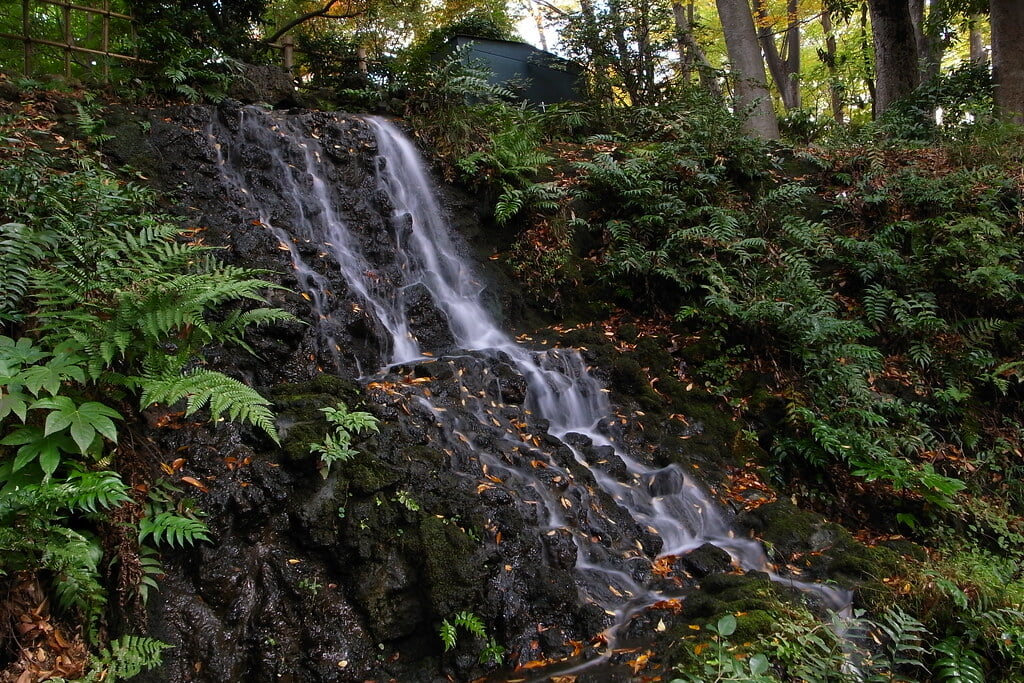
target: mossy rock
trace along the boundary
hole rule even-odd
[[[289,460],[299,461],[311,458],[310,445],[323,441],[330,428],[320,409],[344,403],[353,410],[362,396],[362,390],[354,383],[332,375],[322,374],[310,381],[295,383],[285,383],[277,385],[270,392],[278,417],[278,423],[282,436],[282,451]]]
[[[766,574],[758,572],[753,572],[746,574],[713,574],[702,580],[697,591],[687,597],[684,603],[684,615],[692,621],[704,621],[712,623],[724,614],[741,612],[768,611],[777,607],[784,598],[784,589],[777,584],[772,582]]]
[[[810,578],[836,580],[840,585],[853,586],[866,581],[876,580],[899,573],[903,562],[899,554],[885,547],[871,547],[861,544],[842,526],[827,521],[818,514],[798,508],[789,501],[782,499],[740,514],[736,521],[739,526],[748,528],[764,542],[775,556],[789,559],[803,569]]]
[[[484,583],[483,573],[473,560],[477,545],[456,525],[433,516],[426,516],[420,521],[419,532],[423,550],[423,560],[431,602],[438,616],[444,618],[478,602],[475,595]]]
[[[333,467],[341,467],[341,477],[347,479],[354,491],[369,495],[379,492],[395,484],[402,478],[401,474],[372,456],[363,457],[357,456],[353,459],[344,463],[336,463]]]

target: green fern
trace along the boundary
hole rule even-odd
[[[456,645],[458,637],[457,629],[460,627],[472,635],[483,640],[484,644],[478,656],[478,662],[500,664],[504,656],[505,649],[494,639],[488,636],[485,624],[476,614],[468,611],[463,611],[456,614],[451,621],[444,619],[439,629],[439,633],[446,652],[452,650]]]
[[[944,655],[935,662],[935,679],[941,683],[985,683],[986,679],[980,655],[976,652],[963,646],[957,638],[948,637],[934,646],[935,651]]]
[[[142,518],[139,523],[139,544],[151,540],[156,544],[165,543],[172,547],[177,546],[182,548],[200,541],[210,542],[207,526],[201,521],[180,515],[175,512],[166,511],[153,515],[149,515]]]
[[[153,669],[161,664],[164,652],[172,646],[148,637],[132,635],[126,635],[111,641],[108,646],[101,649],[98,654],[92,657],[89,670],[80,678],[76,679],[76,683],[114,683],[131,679],[145,670]],[[56,681],[62,681],[65,679],[52,679]]]
[[[898,670],[914,669],[927,670],[922,660],[927,652],[921,644],[928,634],[927,628],[918,620],[895,606],[885,611],[873,624],[879,635],[883,636],[884,654],[880,662],[876,662],[876,670],[872,680],[893,681],[904,681],[908,683],[916,678],[904,678]]]
[[[225,414],[231,420],[251,423],[261,429],[276,442],[279,442],[272,411],[268,408],[270,402],[249,386],[235,379],[218,372],[197,368],[176,376],[142,377],[139,382],[142,390],[140,401],[143,407],[159,403],[171,406],[181,400],[186,400],[186,415],[190,415],[208,405],[212,421]]]
[[[44,248],[51,245],[53,241],[46,233],[41,234],[21,223],[8,223],[0,225],[0,282],[0,319],[15,319],[18,315],[19,306],[29,289],[31,272],[36,263],[43,257]]]

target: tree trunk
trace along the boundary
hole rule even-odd
[[[610,29],[613,37],[616,53],[614,63],[625,88],[630,98],[630,103],[634,105],[643,104],[638,81],[638,73],[633,60],[626,35],[626,28],[620,4],[621,0],[611,0],[608,4],[608,15],[611,21]]]
[[[938,76],[944,50],[944,42],[936,32],[937,28],[929,25],[929,18],[935,11],[934,3],[932,3],[926,13],[927,0],[909,0],[909,6],[912,24],[914,28],[915,40],[917,51],[917,64],[920,71],[919,82],[925,82]]]
[[[875,58],[875,88],[874,115],[879,116],[892,106],[896,101],[909,95],[920,84],[916,40],[908,0],[867,0],[871,18]],[[992,0],[1014,3],[1020,0]]]
[[[860,54],[864,67],[864,75],[865,85],[868,90],[872,108],[874,111],[876,99],[876,86],[874,60],[873,50],[870,47],[870,41],[868,33],[868,9],[867,4],[862,4],[861,9],[859,23],[859,34],[861,47]]]
[[[747,115],[743,127],[750,134],[767,139],[777,139],[779,135],[777,119],[772,104],[763,61],[750,8],[746,0],[715,0],[724,31],[727,49],[735,82],[735,108],[738,114]]]
[[[798,15],[798,0],[788,0],[787,9],[787,18],[788,24],[786,33],[785,50],[785,63],[791,97],[791,109],[798,109],[801,105],[800,78],[801,56],[800,57],[801,43],[800,21]]]
[[[1016,123],[1024,125],[1024,50],[1021,46],[1024,39],[1024,3],[1019,0],[990,0],[990,17],[992,36],[992,50],[993,78],[995,83],[996,103],[1000,111]]]
[[[757,31],[763,54],[769,70],[779,92],[784,108],[788,111],[798,108],[800,104],[800,96],[798,80],[800,62],[799,58],[800,40],[799,28],[796,16],[797,0],[787,0],[788,25],[783,35],[783,49],[781,53],[775,41],[775,33],[770,22],[765,0],[753,0],[754,12],[758,19]]]
[[[612,102],[613,94],[609,79],[610,60],[601,37],[600,30],[597,23],[596,14],[591,0],[580,0],[580,8],[583,19],[585,49],[588,53],[590,65],[594,75],[593,86],[593,96],[600,101]]]
[[[976,65],[985,63],[989,57],[984,46],[981,25],[983,18],[981,14],[972,14],[969,19],[970,25],[969,41],[970,49],[970,61]]]
[[[679,49],[681,68],[685,78],[689,79],[691,70],[696,69],[700,83],[716,100],[721,100],[722,92],[715,75],[715,70],[708,60],[703,50],[697,42],[692,33],[690,20],[685,8],[678,0],[674,0],[671,7],[673,15],[676,41]]]
[[[840,81],[837,60],[837,44],[832,24],[830,12],[825,8],[821,15],[822,28],[825,38],[825,51],[822,56],[829,73],[829,94],[831,107],[835,122],[844,123],[844,113],[842,95],[840,91]]]

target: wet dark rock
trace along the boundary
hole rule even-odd
[[[165,463],[184,452],[188,462],[179,474],[204,482],[205,490],[189,491],[207,514],[213,543],[165,555],[166,582],[149,607],[152,634],[177,647],[167,666],[147,679],[169,681],[471,680],[486,671],[477,661],[482,642],[461,632],[457,648],[446,654],[438,636],[440,622],[466,610],[477,615],[507,652],[506,665],[570,655],[573,641],[588,643],[614,621],[601,605],[580,601],[582,577],[575,568],[583,553],[643,585],[687,592],[683,607],[640,610],[627,628],[637,639],[674,638],[689,619],[710,619],[728,610],[756,612],[789,594],[758,574],[732,576],[725,552],[705,545],[676,560],[668,577],[655,577],[651,563],[664,541],[598,485],[596,477],[630,478],[625,460],[581,433],[557,439],[532,405],[522,378],[505,352],[458,351],[443,316],[420,284],[403,291],[414,335],[436,355],[383,370],[391,338],[338,274],[338,254],[324,238],[303,234],[302,221],[328,209],[297,209],[290,196],[315,190],[310,177],[289,184],[280,175],[281,164],[303,168],[306,151],[280,140],[285,134],[317,136],[322,155],[331,161],[322,189],[381,288],[402,281],[390,227],[405,222],[378,187],[375,137],[361,118],[320,112],[270,113],[229,101],[216,108],[182,107],[148,114],[149,136],[136,135],[126,121],[117,154],[143,160],[163,188],[179,191],[173,211],[184,224],[206,228],[204,236],[231,264],[264,269],[283,289],[268,292],[270,300],[304,321],[275,323],[246,336],[260,358],[227,349],[211,351],[210,365],[244,378],[273,398],[281,440],[280,448],[251,428],[223,424],[178,430],[152,430],[154,454]],[[652,442],[631,420],[612,416],[598,427],[637,462],[722,461],[735,457],[735,424],[716,398],[683,389],[668,376],[654,393],[647,370],[671,360],[658,345],[625,326],[618,337],[638,347],[627,359],[602,334],[581,329],[564,341],[589,347],[587,360],[601,365],[632,414],[650,409]],[[325,469],[312,448],[334,430],[320,409],[341,404],[376,415],[380,431],[353,436],[354,457]],[[445,192],[444,209],[481,249],[511,237],[482,229],[473,197]],[[507,316],[529,316],[514,288],[504,286],[487,301],[490,308]],[[681,471],[674,467],[633,485],[667,496],[681,487]],[[841,543],[844,538],[825,525],[798,541],[777,540],[795,549]],[[580,680],[631,680],[621,662],[580,674]],[[744,519],[748,527],[767,537],[784,521],[764,514]],[[260,198],[260,209],[221,171],[232,168]],[[865,556],[854,553],[844,569],[854,575]],[[289,248],[301,254],[310,272],[295,269]],[[304,291],[312,280],[325,295],[316,299]],[[664,419],[671,411],[686,415],[690,423]],[[488,281],[506,282],[498,272],[486,272]],[[267,123],[258,133],[250,124],[255,118]]]
[[[703,578],[714,573],[726,573],[731,567],[731,558],[727,552],[710,544],[705,544],[683,556],[679,560],[684,570],[694,577]]]
[[[228,89],[228,96],[243,103],[249,104],[256,103],[264,103],[274,106],[288,106],[294,101],[295,87],[292,77],[285,69],[273,66],[244,64],[234,77]]]

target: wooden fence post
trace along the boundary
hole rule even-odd
[[[291,35],[286,35],[281,38],[283,67],[290,72],[294,65],[294,39]]]
[[[104,11],[101,22],[102,28],[102,52],[109,54],[109,42],[110,12],[109,0],[103,0],[102,7]],[[103,81],[106,85],[110,81],[109,64],[110,61],[108,56],[104,56],[102,69],[103,77]]]

